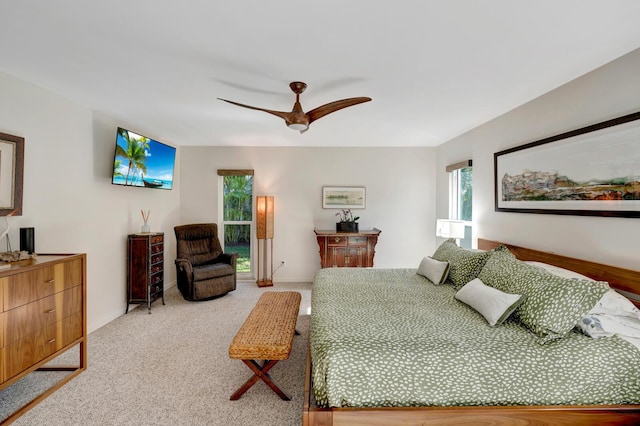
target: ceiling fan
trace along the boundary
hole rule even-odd
[[[247,108],[266,112],[277,116],[284,119],[288,127],[301,133],[304,133],[312,122],[326,115],[344,108],[373,100],[368,97],[360,97],[343,99],[326,104],[318,107],[305,113],[303,110],[299,101],[300,94],[303,93],[307,86],[306,82],[290,82],[290,88],[296,95],[296,100],[291,112],[284,112],[251,106],[220,98],[217,99],[236,105]]]

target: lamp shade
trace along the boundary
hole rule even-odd
[[[274,235],[274,196],[256,196],[256,237],[259,239],[272,239]]]
[[[465,237],[465,231],[466,221],[460,221],[444,219],[437,219],[437,223],[436,236],[446,238],[453,238],[460,239]]]

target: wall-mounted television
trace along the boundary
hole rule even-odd
[[[164,189],[172,189],[174,174],[176,148],[138,134],[123,128],[117,128],[112,184],[118,185]]]

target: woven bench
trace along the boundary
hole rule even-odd
[[[234,359],[241,359],[255,374],[231,396],[229,400],[237,400],[252,386],[261,379],[284,400],[290,401],[291,397],[278,386],[267,372],[279,361],[288,359],[292,349],[294,334],[299,334],[295,329],[302,295],[298,292],[264,292],[229,346],[229,358]],[[256,361],[263,360],[262,366]]]

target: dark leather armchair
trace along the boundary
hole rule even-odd
[[[206,300],[223,295],[236,289],[236,265],[238,253],[223,253],[218,236],[217,223],[197,224],[183,225],[174,227],[177,243],[177,258],[175,262],[177,270],[177,285],[185,300],[195,301]]]

